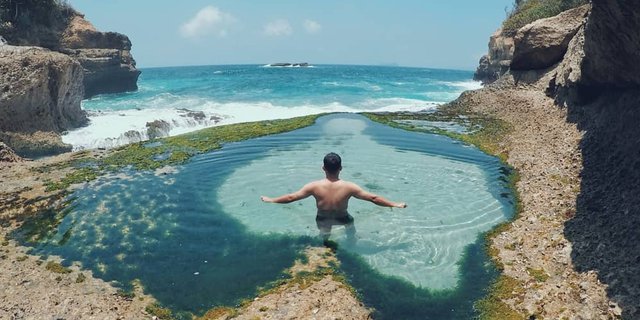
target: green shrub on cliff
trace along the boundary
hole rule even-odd
[[[509,13],[507,18],[502,24],[503,34],[511,36],[515,34],[518,29],[536,20],[554,16],[564,11],[589,3],[589,0],[516,0],[513,8]]]

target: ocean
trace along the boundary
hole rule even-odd
[[[305,115],[332,112],[395,111],[418,111],[434,109],[437,105],[453,100],[464,90],[477,89],[481,84],[472,80],[472,71],[466,71],[420,68],[373,66],[320,65],[306,67],[272,67],[260,65],[226,65],[214,66],[167,67],[142,69],[138,91],[129,93],[102,95],[83,101],[82,108],[88,112],[90,122],[88,126],[70,131],[63,136],[63,141],[73,145],[75,150],[90,148],[108,148],[148,139],[147,124],[156,120],[166,121],[162,134],[175,135],[216,125],[263,120],[288,118]]]

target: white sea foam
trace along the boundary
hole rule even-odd
[[[380,112],[407,111],[419,111],[435,109],[438,103],[419,100],[398,98],[378,99],[371,99],[366,101],[359,106],[348,106],[336,102],[323,105],[301,105],[293,107],[278,106],[267,102],[244,103],[238,102],[221,103],[197,98],[182,98],[169,94],[161,94],[152,99],[141,102],[139,106],[134,106],[130,109],[93,112],[89,113],[90,125],[71,131],[62,137],[64,142],[73,145],[75,150],[98,148],[110,148],[130,143],[148,140],[146,123],[158,120],[163,120],[170,124],[168,135],[172,136],[216,125],[266,120],[283,119],[307,115],[335,112],[351,112],[376,111]],[[199,117],[188,116],[184,108],[194,112],[202,112]],[[118,109],[125,107],[115,102],[111,105]]]
[[[450,86],[459,88],[463,90],[474,90],[482,88],[482,83],[479,81],[467,80],[469,81],[460,81],[452,82],[444,81],[440,83]]]

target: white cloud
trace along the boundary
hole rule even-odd
[[[265,25],[263,30],[265,35],[272,36],[288,36],[292,34],[293,30],[291,26],[287,20],[283,19],[279,19],[270,22]]]
[[[197,14],[180,27],[180,32],[183,37],[190,38],[196,38],[212,34],[222,38],[227,35],[229,26],[236,20],[233,16],[220,10],[213,6],[206,6],[196,13]]]
[[[303,23],[303,25],[306,31],[310,34],[315,34],[320,32],[322,28],[322,25],[321,25],[317,22],[316,21],[307,19]]]

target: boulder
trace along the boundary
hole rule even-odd
[[[153,139],[168,136],[171,128],[171,124],[166,121],[162,120],[154,120],[156,121],[146,123],[148,140],[149,139]]]
[[[0,142],[0,162],[18,162],[22,161],[22,158],[17,155],[11,148],[1,141]]]
[[[589,11],[590,6],[586,5],[563,12],[556,16],[544,19],[537,20],[525,26],[518,30],[514,38],[514,48],[513,57],[510,67],[513,70],[532,70],[548,68],[561,61],[568,48],[569,43],[579,29],[584,23]]]
[[[482,81],[484,83],[492,83],[508,71],[510,66],[514,48],[514,42],[513,38],[502,34],[502,30],[498,29],[490,38],[489,45],[489,53],[480,59],[480,64],[474,75],[474,80]]]

